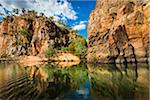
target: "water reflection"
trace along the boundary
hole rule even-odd
[[[116,65],[102,65],[100,66],[88,65],[89,72],[91,84],[91,94],[94,98],[93,99],[103,98],[105,100],[143,100],[148,100],[149,98],[149,72],[148,65],[143,64],[141,65],[136,66],[132,65],[129,65],[124,67]]]
[[[71,66],[70,63],[68,68],[66,64],[62,64],[64,65],[56,63],[51,63],[34,65],[30,66],[26,65],[14,64],[2,63],[4,64],[0,64],[0,98],[3,100],[7,99],[11,99],[30,100],[30,99],[37,100],[44,100],[55,99],[60,100],[64,99],[73,100],[100,100],[98,99],[107,100],[120,100],[125,99],[125,100],[129,99],[142,100],[140,99],[148,100],[149,88],[149,83],[148,79],[149,73],[148,65],[143,64],[141,65],[136,66],[130,65],[126,66],[122,65],[99,65],[83,64],[75,65]]]
[[[74,94],[80,94],[80,91],[82,91],[82,89],[80,89],[81,85],[87,81],[88,79],[88,75],[87,70],[85,65],[81,64],[82,65],[72,66],[72,68],[60,68],[53,64],[38,65],[30,66],[23,66],[16,64],[1,64],[0,68],[0,96],[3,100],[8,99],[32,99],[36,100],[34,99],[51,99],[60,98],[58,99],[68,98],[67,96]]]

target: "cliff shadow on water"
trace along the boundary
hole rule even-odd
[[[73,99],[80,100],[97,100],[101,99],[108,100],[144,100],[148,100],[149,96],[149,68],[147,64],[139,64],[136,66],[127,64],[129,65],[126,67],[122,65],[104,64],[89,64],[81,63],[78,65],[73,65],[69,67],[68,68],[65,64],[63,68],[59,63],[52,63],[33,65],[29,67],[29,66],[12,63],[1,63],[0,66],[0,97],[2,100],[9,99],[20,99],[24,100],[29,99],[64,99],[75,100]]]

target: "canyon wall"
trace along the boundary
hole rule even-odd
[[[10,57],[24,55],[39,55],[45,52],[47,49],[49,45],[56,47],[56,46],[59,47],[60,45],[63,46],[67,45],[69,38],[68,33],[69,35],[69,31],[63,27],[60,27],[54,23],[55,22],[46,17],[42,16],[32,15],[31,17],[31,14],[23,14],[25,15],[15,16],[10,16],[6,18],[3,19],[0,25],[0,57]]]
[[[55,53],[62,51],[63,52],[70,52],[76,55],[78,54],[80,56],[82,52],[80,53],[78,49],[84,49],[82,48],[83,46],[85,50],[87,47],[86,40],[81,36],[74,30],[71,28],[66,27],[66,26],[63,22],[54,20],[52,17],[41,16],[36,14],[35,12],[31,12],[29,11],[23,14],[8,16],[4,18],[0,22],[0,57],[4,57],[2,58],[9,57],[28,56],[51,56]],[[85,40],[85,43],[83,45],[78,48],[74,46],[81,43],[79,42],[84,42]]]
[[[148,62],[149,54],[150,50],[149,49],[150,42],[149,41],[150,29],[149,31],[150,15],[150,4],[149,0],[97,0],[95,8],[91,13],[89,17],[88,30],[88,48],[89,46],[87,57],[88,62],[95,62],[93,61],[104,63],[114,63],[133,62]]]

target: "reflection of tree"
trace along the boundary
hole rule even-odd
[[[40,87],[42,82],[44,83],[43,85],[47,87],[40,93],[39,98],[42,98],[44,96],[45,98],[49,97],[50,98],[55,98],[61,95],[64,95],[68,93],[70,89],[74,89],[79,88],[81,84],[87,80],[87,70],[86,72],[85,67],[81,67],[81,64],[80,67],[75,66],[72,68],[68,69],[64,68],[62,69],[58,68],[54,65],[46,64],[48,65],[46,65],[40,69],[42,71],[39,71],[37,75],[38,75],[38,77],[36,76],[34,77],[41,79],[37,81]],[[41,86],[40,88],[42,89]],[[48,95],[46,94],[49,93]],[[48,85],[45,85],[46,84]]]
[[[57,97],[62,97],[66,95],[70,90],[75,89],[80,87],[80,85],[88,79],[87,75],[87,71],[85,67],[81,65],[77,66],[72,67],[74,68],[68,68],[70,69],[65,68],[61,69],[62,68],[57,68],[57,66],[48,64],[47,65],[43,65],[26,67],[16,65],[12,67],[8,67],[11,68],[8,70],[14,71],[10,74],[8,75],[4,74],[7,76],[5,80],[2,80],[0,79],[4,84],[0,84],[0,97],[2,97],[2,99],[22,99],[26,98],[27,99],[41,99],[45,98],[46,99],[50,98],[53,99]],[[2,75],[3,77],[4,73],[0,73],[0,77]],[[6,70],[8,69],[4,68],[5,71],[8,71]],[[9,81],[10,82],[6,81],[7,78]],[[10,77],[12,78],[10,81]]]

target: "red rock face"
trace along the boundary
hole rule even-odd
[[[52,46],[58,45],[59,47],[61,41],[64,39],[65,43],[69,43],[67,42],[69,41],[65,38],[69,38],[68,36],[69,32],[67,29],[60,27],[57,25],[51,20],[46,17],[39,16],[35,16],[31,17],[28,15],[22,15],[18,16],[14,16],[5,18],[0,24],[0,57],[10,57],[24,55],[39,55],[45,51],[48,47],[50,45],[54,45]],[[63,44],[65,45],[67,44]]]
[[[94,10],[91,14],[89,18],[88,31],[88,46],[89,46],[87,58],[88,61],[91,62],[95,61],[105,63],[113,62],[120,63],[125,61],[126,62],[134,62],[138,61],[139,62],[148,61],[149,47],[150,44],[149,39],[149,27],[148,23],[150,22],[150,4],[149,0],[97,0],[97,2]]]

